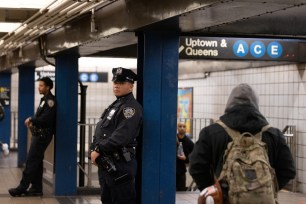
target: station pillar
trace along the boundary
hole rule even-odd
[[[0,98],[1,100],[4,104],[2,104],[4,109],[4,118],[0,123],[0,142],[10,144],[11,126],[10,100],[9,95],[11,87],[11,74],[9,73],[1,73],[0,76],[0,89],[1,96]],[[3,99],[7,98],[5,102]],[[5,104],[6,101],[8,104]]]
[[[56,56],[56,64],[55,71],[56,83],[55,81],[56,89],[55,94],[57,102],[57,118],[56,123],[55,146],[54,183],[54,192],[56,196],[76,195],[77,191],[77,127],[78,119],[77,121],[78,111],[78,56],[71,54],[61,54]]]
[[[142,157],[140,162],[141,166],[140,170],[141,176],[141,189],[137,188],[141,196],[141,204],[164,204],[175,203],[176,161],[176,134],[177,112],[178,66],[178,56],[179,36],[177,32],[162,31],[158,32],[153,31],[149,31],[138,34],[138,75],[140,80],[136,83],[143,88],[137,90],[142,92],[137,94],[138,100],[142,103],[144,112],[143,131],[141,141],[142,145],[141,150]]]
[[[29,117],[34,115],[34,111],[35,89],[35,80],[34,76],[35,72],[35,66],[19,66],[19,74],[18,97],[18,166],[20,167],[24,165],[26,161],[27,155],[27,145],[28,137],[27,139],[28,132],[27,128],[24,123],[25,119]]]

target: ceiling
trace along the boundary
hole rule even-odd
[[[17,23],[21,23],[25,21],[35,14],[38,10],[39,9],[16,9],[10,8],[12,9],[6,8],[0,8],[0,22]],[[8,33],[5,32],[0,32],[0,38],[1,38]]]
[[[126,57],[136,57],[137,49],[137,39],[135,32],[154,30],[171,30],[178,27],[182,35],[226,36],[243,37],[259,37],[292,38],[306,39],[306,0],[262,0],[232,0],[228,1],[202,0],[179,1],[175,0],[116,0],[82,1],[65,0],[76,3],[99,2],[99,6],[95,7],[94,16],[91,9],[67,19],[63,23],[36,34],[31,39],[26,35],[18,36],[18,43],[13,44],[7,51],[0,50],[0,71],[7,71],[21,64],[29,63],[44,64],[43,57],[52,61],[55,54],[73,48],[80,56],[103,56]],[[34,9],[18,9],[0,8],[0,22],[24,22],[42,10]],[[0,42],[8,43],[8,33],[0,33]],[[52,22],[56,22],[56,15],[50,17]]]

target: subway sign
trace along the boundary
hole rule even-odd
[[[108,82],[108,72],[79,72],[79,80],[82,82]],[[55,75],[55,71],[36,71],[35,74],[35,81],[43,77],[50,77],[54,82],[56,77]]]
[[[180,39],[179,53],[180,59],[218,59],[241,60],[253,60],[276,61],[285,61],[302,62],[306,62],[306,41],[302,40],[282,39],[273,39],[251,38],[233,38],[211,37],[182,36]]]

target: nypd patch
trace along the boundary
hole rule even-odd
[[[123,109],[123,113],[126,119],[132,118],[135,113],[135,109],[130,107],[127,107]]]
[[[49,107],[53,107],[55,103],[54,100],[48,100],[47,103]]]

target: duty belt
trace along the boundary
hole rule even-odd
[[[34,126],[32,126],[31,125],[30,130],[32,134],[32,136],[41,136],[39,137],[43,136],[46,136],[51,134],[52,132],[51,128],[38,128]]]
[[[116,151],[112,152],[112,158],[116,161],[125,161],[127,162],[133,159],[134,157],[135,159],[135,147],[131,147],[127,148],[128,147],[123,147],[120,151]]]

